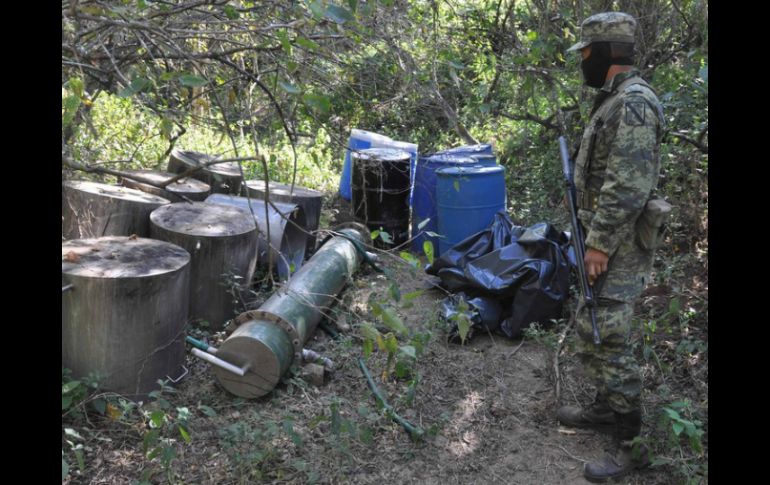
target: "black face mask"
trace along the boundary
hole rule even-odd
[[[586,59],[581,60],[580,66],[582,71],[585,84],[594,88],[600,88],[604,85],[609,68],[614,63],[609,54],[609,46],[603,43],[592,43],[590,56]]]

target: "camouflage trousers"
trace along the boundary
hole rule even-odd
[[[598,346],[593,343],[593,338],[590,314],[587,308],[579,308],[576,321],[577,335],[577,351],[585,370],[596,386],[600,397],[607,400],[611,408],[616,412],[624,414],[640,408],[640,397],[642,386],[640,370],[630,344],[630,337],[634,304],[648,282],[653,262],[653,254],[638,247],[633,238],[629,236],[610,259],[608,270],[594,286],[598,290],[596,316],[601,342]]]

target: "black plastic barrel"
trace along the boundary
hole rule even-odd
[[[398,245],[408,240],[409,236],[410,153],[401,150],[384,148],[371,148],[352,153],[352,209],[355,220],[364,223],[372,231],[381,229],[389,234],[393,245]]]

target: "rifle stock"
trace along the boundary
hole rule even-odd
[[[592,288],[588,281],[585,266],[585,254],[584,235],[577,216],[577,197],[567,145],[566,139],[561,135],[558,140],[559,144],[567,198],[569,207],[572,230],[570,241],[573,247],[576,259],[576,263],[584,306],[588,307],[590,314],[594,344],[599,345],[601,342],[596,319],[596,303],[594,297]]]

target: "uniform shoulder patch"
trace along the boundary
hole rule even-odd
[[[624,111],[625,123],[630,126],[641,126],[645,124],[646,114],[646,103],[644,100],[638,99],[628,100],[624,103]]]

